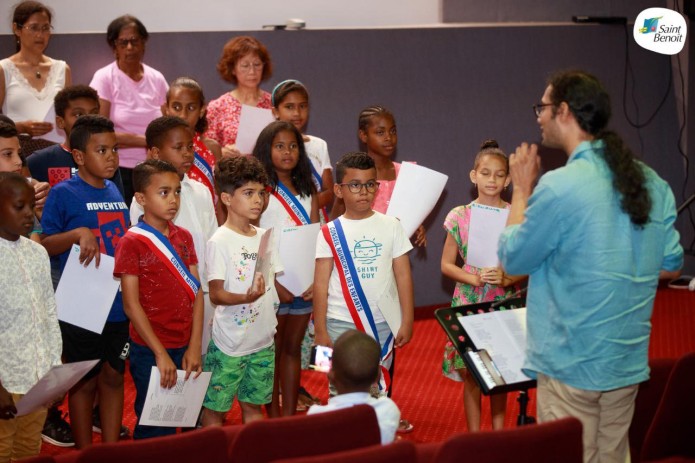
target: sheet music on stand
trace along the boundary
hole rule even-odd
[[[525,356],[525,337],[526,333],[525,316],[525,300],[521,298],[505,300],[502,304],[493,301],[463,306],[439,309],[435,311],[435,316],[445,331],[483,392],[488,395],[514,391],[522,391],[534,387],[536,382],[524,374],[521,370]]]

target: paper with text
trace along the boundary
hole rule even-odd
[[[275,120],[270,109],[265,109],[247,105],[242,105],[239,122],[237,136],[235,144],[238,150],[243,154],[251,154],[256,143],[258,137],[262,130],[269,124]]]
[[[56,118],[55,109],[53,105],[51,105],[44,119],[44,122],[50,122],[53,126],[51,131],[37,138],[40,138],[51,141],[57,143],[62,143],[66,140],[66,135],[63,130],[58,128],[56,124]]]
[[[114,277],[113,273],[115,261],[113,257],[101,253],[99,267],[96,268],[95,259],[85,268],[79,261],[80,247],[73,244],[56,291],[57,316],[59,320],[85,329],[96,333],[101,334],[113,303],[120,286],[120,279]]]
[[[525,361],[526,339],[526,308],[496,311],[473,315],[461,315],[457,317],[459,321],[477,350],[486,349],[505,382],[509,384],[531,380],[521,370]]]
[[[473,203],[471,206],[471,218],[469,227],[468,246],[466,264],[479,268],[496,267],[500,264],[497,254],[499,238],[506,225],[509,209],[490,207]]]
[[[422,166],[411,163],[402,163],[400,169],[389,204],[386,215],[393,216],[399,218],[406,232],[407,237],[411,237],[436,205],[447,182],[448,176]]]
[[[38,409],[49,405],[60,398],[99,362],[98,360],[85,361],[53,366],[16,404],[17,412],[17,416],[25,415],[33,412]]]
[[[188,380],[184,380],[186,371],[177,370],[177,382],[175,386],[169,389],[160,386],[161,377],[157,367],[153,365],[151,373],[147,394],[140,421],[141,425],[169,427],[195,427],[211,377],[211,372],[203,372],[197,379],[192,372]]]
[[[287,289],[295,296],[301,296],[313,283],[315,264],[316,241],[321,225],[317,223],[307,225],[282,229],[279,240],[279,252],[284,271],[277,275],[277,281]]]

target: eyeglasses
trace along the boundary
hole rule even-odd
[[[369,181],[365,183],[354,182],[346,183],[341,183],[337,185],[342,186],[347,186],[350,192],[355,194],[361,192],[363,188],[366,188],[366,192],[373,193],[379,188],[380,183],[375,181]]]
[[[132,37],[134,38],[126,39],[118,39],[115,41],[115,45],[119,48],[123,49],[127,48],[129,44],[134,48],[139,47],[142,43],[143,42],[142,38],[138,37]]]
[[[45,34],[53,32],[53,26],[49,24],[41,25],[34,23],[33,24],[21,25],[18,27],[29,31],[33,34]]]
[[[532,107],[535,115],[537,116],[535,117],[540,117],[541,114],[544,108],[548,106],[554,106],[554,104],[552,103],[537,103],[539,104],[534,104]]]
[[[263,67],[264,63],[260,62],[247,63],[249,62],[243,63],[239,63],[239,69],[244,73],[248,73],[252,70],[256,71],[260,71]]]

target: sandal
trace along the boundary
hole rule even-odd
[[[410,433],[414,430],[414,425],[411,423],[406,419],[402,419],[399,421],[399,425],[397,429],[397,433],[405,434]]]

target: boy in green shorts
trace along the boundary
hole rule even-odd
[[[217,305],[214,317],[211,340],[205,360],[204,370],[213,372],[203,405],[202,426],[222,425],[236,395],[240,404],[244,423],[264,418],[260,407],[272,400],[275,353],[274,338],[277,323],[275,314],[278,300],[273,281],[266,281],[255,269],[262,235],[266,231],[251,224],[259,218],[263,209],[268,179],[262,164],[255,158],[243,156],[220,160],[215,169],[215,181],[221,201],[227,211],[227,220],[214,234],[208,242],[206,256],[210,300]],[[277,259],[278,254],[275,239],[270,248],[270,276],[284,269]]]

